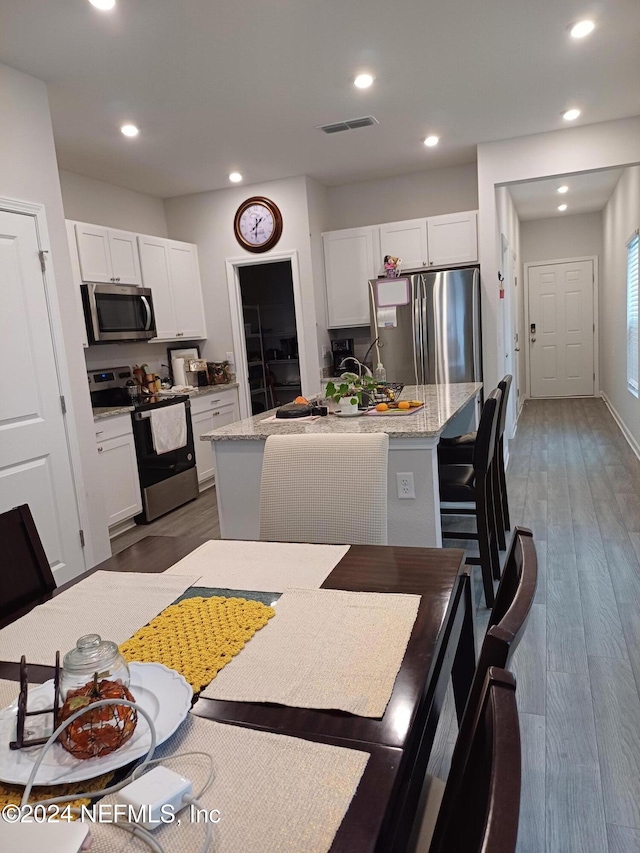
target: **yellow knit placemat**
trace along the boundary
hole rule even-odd
[[[29,802],[33,803],[48,799],[92,790],[99,791],[107,787],[115,775],[111,772],[89,780],[54,786],[39,786],[32,789]],[[25,786],[12,785],[0,782],[0,810],[7,805],[20,805]],[[88,807],[90,799],[80,799],[60,804],[60,811],[68,806],[72,808],[79,808],[83,805]]]
[[[244,647],[245,643],[275,615],[275,609],[253,600],[215,596],[188,598],[168,607],[119,647],[127,661],[158,662],[181,673],[197,693],[205,687],[228,662]]]

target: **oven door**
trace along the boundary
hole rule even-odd
[[[149,340],[156,336],[155,321],[151,289],[133,286],[89,283],[82,285],[83,303],[88,334],[92,343],[135,340]]]
[[[150,419],[150,409],[133,411],[133,430],[140,483],[143,490],[196,466],[195,452],[189,400],[185,400],[184,404],[185,408],[187,431],[187,439],[184,446],[175,450],[160,454],[156,453],[153,442]]]

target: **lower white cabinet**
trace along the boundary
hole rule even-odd
[[[126,414],[95,421],[95,430],[99,460],[100,486],[104,499],[108,527],[131,518],[141,512],[142,505],[134,440],[130,415]]]
[[[200,435],[239,420],[238,394],[234,388],[223,392],[192,398],[191,403],[191,413],[198,478],[198,482],[202,488],[206,488],[214,484],[215,471],[213,450],[210,441],[200,441]]]

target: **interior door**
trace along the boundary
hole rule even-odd
[[[594,394],[594,329],[593,264],[592,260],[582,260],[529,267],[528,280],[529,327],[528,331],[531,397],[550,397],[589,396]]]
[[[24,503],[29,504],[48,559],[59,584],[84,571],[85,566],[79,533],[80,525],[60,393],[45,282],[38,257],[39,248],[35,217],[0,210],[0,358],[5,365],[19,365],[15,381],[7,381],[5,393],[0,396],[0,512]]]

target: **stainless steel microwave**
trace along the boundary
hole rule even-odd
[[[149,288],[125,285],[116,285],[96,283],[87,283],[82,285],[82,298],[89,343],[103,343],[153,339],[156,335],[155,318],[153,309],[152,292]]]

